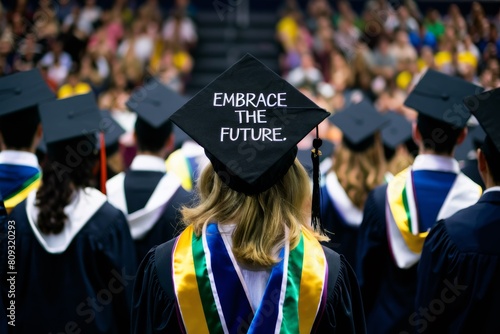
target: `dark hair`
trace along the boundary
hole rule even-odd
[[[484,155],[489,168],[489,170],[495,184],[500,184],[500,153],[497,149],[495,145],[489,136],[487,136],[481,148]]]
[[[41,231],[46,234],[57,234],[61,232],[67,217],[63,209],[70,203],[74,191],[82,188],[92,186],[94,181],[93,172],[95,166],[98,158],[96,146],[97,141],[90,138],[80,136],[69,140],[48,145],[47,150],[47,160],[42,169],[42,183],[36,195],[36,206],[39,207],[38,224]]]
[[[37,107],[33,107],[5,115],[0,118],[0,132],[2,135],[5,146],[9,149],[17,149],[17,150],[29,148],[32,146],[34,139],[40,120]]]
[[[168,121],[156,128],[152,126],[148,123],[140,118],[137,118],[135,125],[135,130],[137,141],[138,149],[141,151],[157,152],[161,150],[170,136],[173,128],[172,123]]]
[[[463,129],[455,126],[419,113],[417,121],[417,127],[422,137],[423,144],[426,149],[430,149],[439,154],[451,154],[457,143],[458,138]]]

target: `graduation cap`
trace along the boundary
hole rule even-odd
[[[107,154],[112,154],[110,148],[117,146],[119,142],[120,137],[126,132],[120,125],[112,116],[108,110],[100,110],[101,121],[100,122],[100,129],[104,131],[104,135],[105,143]]]
[[[407,120],[405,116],[394,112],[387,112],[384,116],[389,122],[387,126],[383,128],[381,132],[383,144],[389,148],[394,150],[401,144],[412,138],[412,126],[411,122]]]
[[[482,128],[487,135],[483,147],[490,150],[496,150],[496,154],[500,159],[500,113],[497,111],[500,104],[500,88],[498,88],[493,90],[487,91],[481,94],[470,96],[464,99],[465,105],[477,119]]]
[[[0,77],[0,98],[1,102],[0,117],[8,115],[12,113],[30,108],[35,107],[41,103],[52,100],[55,100],[55,95],[47,85],[38,69],[34,69],[29,71],[19,72],[11,75]]]
[[[464,128],[471,114],[464,105],[463,101],[464,97],[482,92],[483,88],[456,77],[453,77],[431,69],[429,69],[421,79],[404,102],[405,106],[415,109],[418,113],[448,124],[457,128]]]
[[[46,144],[55,143],[82,136],[87,136],[99,132],[101,117],[93,93],[79,95],[63,99],[47,102],[40,105],[40,114],[44,131],[44,137]]]
[[[341,112],[334,115],[330,118],[331,122],[339,128],[343,134],[343,141],[350,150],[357,151],[363,151],[373,144],[374,136],[375,133],[383,128],[389,121],[376,110],[370,102],[363,100],[356,104],[354,103],[351,104]]]
[[[187,99],[169,88],[155,78],[153,78],[143,86],[134,90],[126,104],[129,109],[136,112],[139,118],[143,120],[151,126],[157,128],[166,123],[174,112],[187,102]]]
[[[297,143],[330,114],[319,107],[286,81],[252,56],[247,54],[194,96],[171,117],[172,121],[203,147],[216,172],[225,184],[236,191],[251,195],[263,192],[271,187],[285,174],[295,161],[297,150]],[[319,204],[319,196],[315,202],[313,193],[313,226],[315,226],[315,204]],[[319,171],[319,155],[315,149],[315,154]],[[320,145],[320,139],[315,139],[316,150]]]
[[[44,130],[44,138],[48,148],[48,152],[50,155],[50,145],[61,142],[80,137],[93,138],[97,138],[97,134],[100,134],[99,140],[100,144],[101,191],[105,194],[105,183],[107,179],[106,170],[106,155],[104,134],[101,128],[101,116],[93,94],[88,92],[88,94],[78,95],[67,98],[44,103],[39,106],[41,119]]]

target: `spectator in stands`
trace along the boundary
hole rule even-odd
[[[196,31],[196,27],[193,21],[187,16],[185,12],[179,9],[177,9],[168,17],[163,26],[162,32],[162,36],[164,40],[169,42],[176,49],[193,50],[197,43],[198,39]]]
[[[406,65],[407,61],[414,62],[417,58],[417,53],[414,47],[410,44],[407,32],[400,28],[395,31],[395,37],[394,41],[391,45],[389,51],[392,56],[395,57],[397,64],[397,68],[399,72],[409,69]]]
[[[303,86],[305,85],[315,87],[319,83],[323,81],[323,77],[320,71],[316,66],[313,55],[310,53],[305,53],[301,55],[301,62],[300,66],[294,69],[288,74],[287,79],[290,83],[296,87]]]
[[[370,55],[369,53],[368,61],[371,71],[376,75],[388,79],[392,78],[395,74],[397,64],[397,60],[395,56],[390,53],[390,41],[387,35],[381,35],[378,40],[377,45],[374,51]]]
[[[427,14],[425,21],[425,25],[428,31],[432,33],[435,37],[436,39],[440,39],[443,35],[444,33],[445,27],[441,19],[439,12],[435,9],[430,9]]]

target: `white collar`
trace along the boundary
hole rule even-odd
[[[416,157],[412,166],[412,171],[423,170],[449,172],[457,174],[461,173],[458,161],[454,158],[435,155],[427,154],[423,154]]]
[[[74,238],[78,233],[101,207],[106,201],[106,196],[96,189],[88,187],[80,190],[73,194],[71,201],[64,209],[67,218],[64,224],[63,230],[57,234],[44,234],[38,228],[37,220],[39,212],[39,208],[35,206],[36,195],[36,191],[31,192],[27,197],[26,206],[26,211],[30,225],[36,237],[43,248],[48,252],[53,254],[62,253],[68,248]]]
[[[363,218],[363,211],[356,207],[346,193],[339,181],[336,173],[333,171],[327,174],[325,186],[330,199],[340,215],[347,225],[354,227],[358,227],[361,225]]]
[[[181,185],[180,181],[174,173],[165,174],[156,186],[145,207],[133,213],[129,214],[125,194],[124,182],[125,178],[125,173],[121,172],[106,182],[108,201],[114,206],[126,215],[132,238],[135,240],[142,239],[155,225],[163,213],[170,200],[177,190]]]
[[[10,164],[28,166],[36,168],[39,168],[38,160],[35,154],[29,152],[23,151],[7,150],[4,151],[0,152],[0,164]]]
[[[130,170],[151,171],[157,171],[166,173],[166,169],[165,160],[159,157],[148,155],[137,155],[133,160],[130,166]]]
[[[494,186],[492,187],[491,187],[487,189],[483,192],[483,196],[486,193],[491,192],[500,191],[500,186]]]

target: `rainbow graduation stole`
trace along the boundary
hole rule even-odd
[[[321,314],[326,300],[327,264],[322,247],[310,232],[304,229],[297,246],[290,251],[288,244],[280,250],[281,261],[273,267],[263,298],[257,310],[253,309],[248,297],[246,285],[239,267],[220,234],[217,224],[207,225],[199,238],[194,234],[192,226],[188,226],[178,238],[174,247],[172,265],[173,281],[181,318],[187,333],[304,333],[312,333],[317,314]]]
[[[3,194],[5,207],[8,213],[16,206],[25,199],[30,192],[39,188],[41,181],[41,173],[39,169],[34,167],[18,165],[2,164],[0,167],[0,181],[2,184],[2,189],[9,189]]]
[[[386,220],[388,232],[389,245],[391,249],[393,257],[398,267],[405,269],[409,268],[419,261],[425,239],[430,231],[419,231],[419,223],[416,203],[414,192],[414,186],[412,169],[409,167],[398,174],[388,184],[386,195]],[[475,183],[462,173],[458,173],[456,178],[438,214],[436,221],[447,218],[462,209],[476,203],[482,192],[481,187]]]

